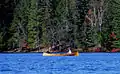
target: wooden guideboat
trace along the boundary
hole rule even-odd
[[[70,53],[59,54],[55,53],[57,54],[53,53],[43,53],[43,56],[79,56],[79,52],[74,52]]]

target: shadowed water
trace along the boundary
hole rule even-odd
[[[72,56],[72,57],[67,56],[63,57],[43,57],[41,53],[30,53],[26,54],[25,53],[21,54],[0,54],[0,74],[120,74],[120,53],[81,53],[80,56],[76,57]]]

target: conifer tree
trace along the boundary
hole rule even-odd
[[[114,32],[116,36],[116,39],[115,37],[113,43],[112,41],[113,45],[111,45],[111,47],[120,48],[120,38],[119,40],[120,36],[120,33],[119,35],[120,31],[120,20],[119,22],[120,18],[120,12],[119,14],[120,10],[120,0],[110,0],[108,11],[108,19],[109,17],[108,21],[109,20],[108,24],[109,24],[110,27],[111,25],[111,32]]]
[[[20,47],[21,41],[22,39],[27,40],[27,36],[28,38],[27,33],[27,29],[28,19],[28,15],[29,11],[28,13],[29,7],[29,0],[22,0],[17,3],[19,4],[17,4],[13,14],[14,14],[12,24],[11,22],[11,26],[10,29],[9,29],[12,36],[11,37],[8,42],[9,42],[10,45],[8,46],[16,47],[14,46]]]
[[[32,48],[36,46],[37,30],[38,25],[37,22],[37,0],[30,0],[30,6],[29,10],[28,23],[27,27],[28,29],[28,42],[30,47]]]
[[[52,7],[52,1],[50,0],[39,0],[38,3],[38,18],[40,26],[41,33],[40,36],[41,34],[41,39],[40,40],[41,44],[46,45],[47,45],[51,42],[48,42],[53,39],[49,38],[52,36],[50,34],[51,32],[49,27],[52,26],[52,22],[51,24],[52,18],[52,10],[53,12]]]
[[[79,46],[85,48],[83,47],[88,47],[85,45],[87,45],[86,41],[87,42],[86,40],[87,34],[86,35],[87,31],[86,28],[87,28],[84,24],[85,16],[87,13],[89,6],[88,2],[89,4],[89,0],[84,0],[86,1],[82,0],[77,0],[76,3],[77,12],[76,16],[77,16],[76,22],[77,28],[77,41],[79,45]]]

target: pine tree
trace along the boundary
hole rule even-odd
[[[1,9],[0,16],[1,16],[0,19],[0,48],[1,50],[0,51],[6,51],[7,50],[9,46],[8,46],[9,44],[8,40],[10,39],[11,35],[10,31],[9,30],[9,29],[11,25],[10,24],[13,18],[13,13],[15,6],[14,0],[3,0],[5,1],[1,1],[0,6],[0,11]]]
[[[84,25],[85,14],[86,15],[88,10],[89,4],[88,5],[89,1],[87,0],[83,1],[85,0],[77,0],[76,3],[77,12],[76,16],[77,16],[76,22],[77,28],[77,41],[79,45],[79,46],[85,48],[83,47],[87,47],[86,44],[87,46],[86,41],[87,33],[86,35],[87,31],[86,29],[88,28]]]
[[[27,27],[28,29],[28,42],[30,47],[32,48],[36,47],[37,31],[37,26],[38,28],[37,19],[37,0],[30,0],[30,6],[29,10],[28,23]]]
[[[41,30],[41,34],[39,35],[41,35],[41,39],[39,40],[41,40],[41,44],[46,45],[48,45],[50,42],[51,38],[50,37],[51,35],[50,34],[51,32],[49,27],[52,26],[52,22],[51,24],[52,18],[52,10],[53,12],[52,7],[52,1],[50,0],[39,0],[38,5],[38,12],[39,18],[38,16],[39,20],[38,18]]]
[[[119,39],[120,37],[120,33],[119,35],[120,31],[120,20],[119,22],[120,18],[119,19],[120,15],[120,12],[119,14],[120,10],[120,0],[111,0],[110,2],[108,11],[109,13],[108,18],[109,16],[109,25],[112,26],[112,30],[110,30],[116,34],[116,37],[118,40],[114,40],[112,43],[114,44],[110,47],[120,48],[120,39]]]
[[[15,10],[14,11],[13,21],[12,21],[10,29],[9,29],[12,36],[11,37],[8,42],[9,42],[9,46],[12,46],[13,48],[16,47],[20,47],[21,45],[21,41],[22,39],[27,40],[28,36],[27,35],[27,29],[28,19],[28,15],[29,11],[28,13],[29,7],[29,0],[23,0],[19,1],[19,2],[16,6]]]

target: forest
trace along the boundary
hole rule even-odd
[[[83,52],[92,51],[95,49],[101,49],[99,50],[105,52],[116,51],[120,51],[120,23],[120,0],[3,0],[0,4],[0,52],[2,52],[17,49],[22,50],[22,49],[26,44],[29,51],[30,48],[35,50],[40,49],[43,47],[48,47],[58,42],[64,44],[62,45],[66,45],[68,44],[72,41],[76,45],[78,49],[82,49]]]

